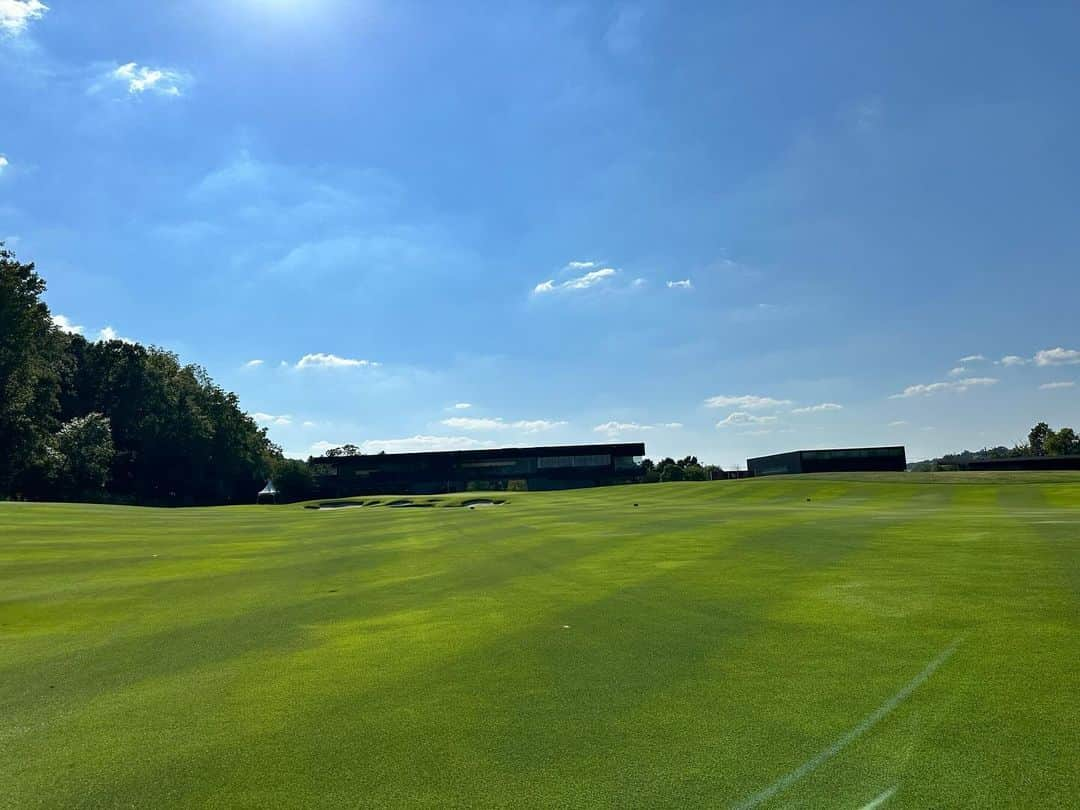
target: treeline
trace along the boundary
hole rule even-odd
[[[655,463],[650,459],[643,459],[642,466],[646,483],[681,481],[703,481],[712,480],[714,474],[722,472],[721,468],[715,465],[702,465],[695,456],[689,456],[677,461],[669,457]]]
[[[910,470],[918,472],[930,472],[942,470],[956,469],[974,461],[1028,457],[1076,455],[1080,455],[1080,437],[1072,427],[1063,427],[1057,430],[1052,429],[1046,422],[1039,422],[1029,432],[1027,442],[1022,442],[1010,447],[1001,446],[984,448],[977,451],[964,451],[908,465]]]
[[[93,342],[57,329],[42,296],[47,286],[32,264],[23,264],[0,242],[0,497],[46,500],[100,500],[123,503],[175,505],[253,502],[264,481],[285,461],[262,427],[240,409],[236,395],[219,388],[199,365],[183,365],[173,352],[117,340]]]

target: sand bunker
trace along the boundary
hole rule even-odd
[[[306,509],[325,510],[335,510],[353,508],[360,508],[366,505],[364,502],[353,501],[355,502],[334,502],[322,503],[314,505],[309,505],[305,507]]]
[[[495,506],[503,505],[506,501],[487,499],[476,499],[463,502],[462,506],[469,509],[492,507]]]

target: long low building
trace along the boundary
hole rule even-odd
[[[903,446],[804,450],[748,459],[747,468],[753,476],[833,472],[880,471],[902,472],[906,470],[906,452]]]
[[[961,469],[969,471],[1029,471],[1080,470],[1080,455],[1067,455],[1065,456],[1036,456],[977,460],[961,465]]]
[[[322,497],[341,497],[365,494],[430,494],[482,489],[554,490],[622,483],[635,483],[644,480],[639,460],[645,455],[645,443],[608,444],[496,449],[325,457],[311,460],[317,490]]]

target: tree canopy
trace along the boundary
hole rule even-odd
[[[45,499],[88,497],[95,492],[108,499],[139,503],[186,504],[252,502],[281,452],[239,404],[237,396],[218,387],[201,366],[182,364],[176,355],[163,349],[114,340],[93,342],[58,330],[42,297],[46,285],[32,264],[22,264],[0,245],[0,495]]]

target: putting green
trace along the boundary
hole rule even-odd
[[[1080,476],[1067,474],[822,476],[609,488],[563,493],[508,493],[498,509],[447,508],[468,499],[450,495],[429,508],[392,508],[304,509],[301,505],[165,511],[107,506],[0,504],[0,807],[351,807],[355,806],[1074,807],[1080,792],[1077,742],[1080,645]]]

